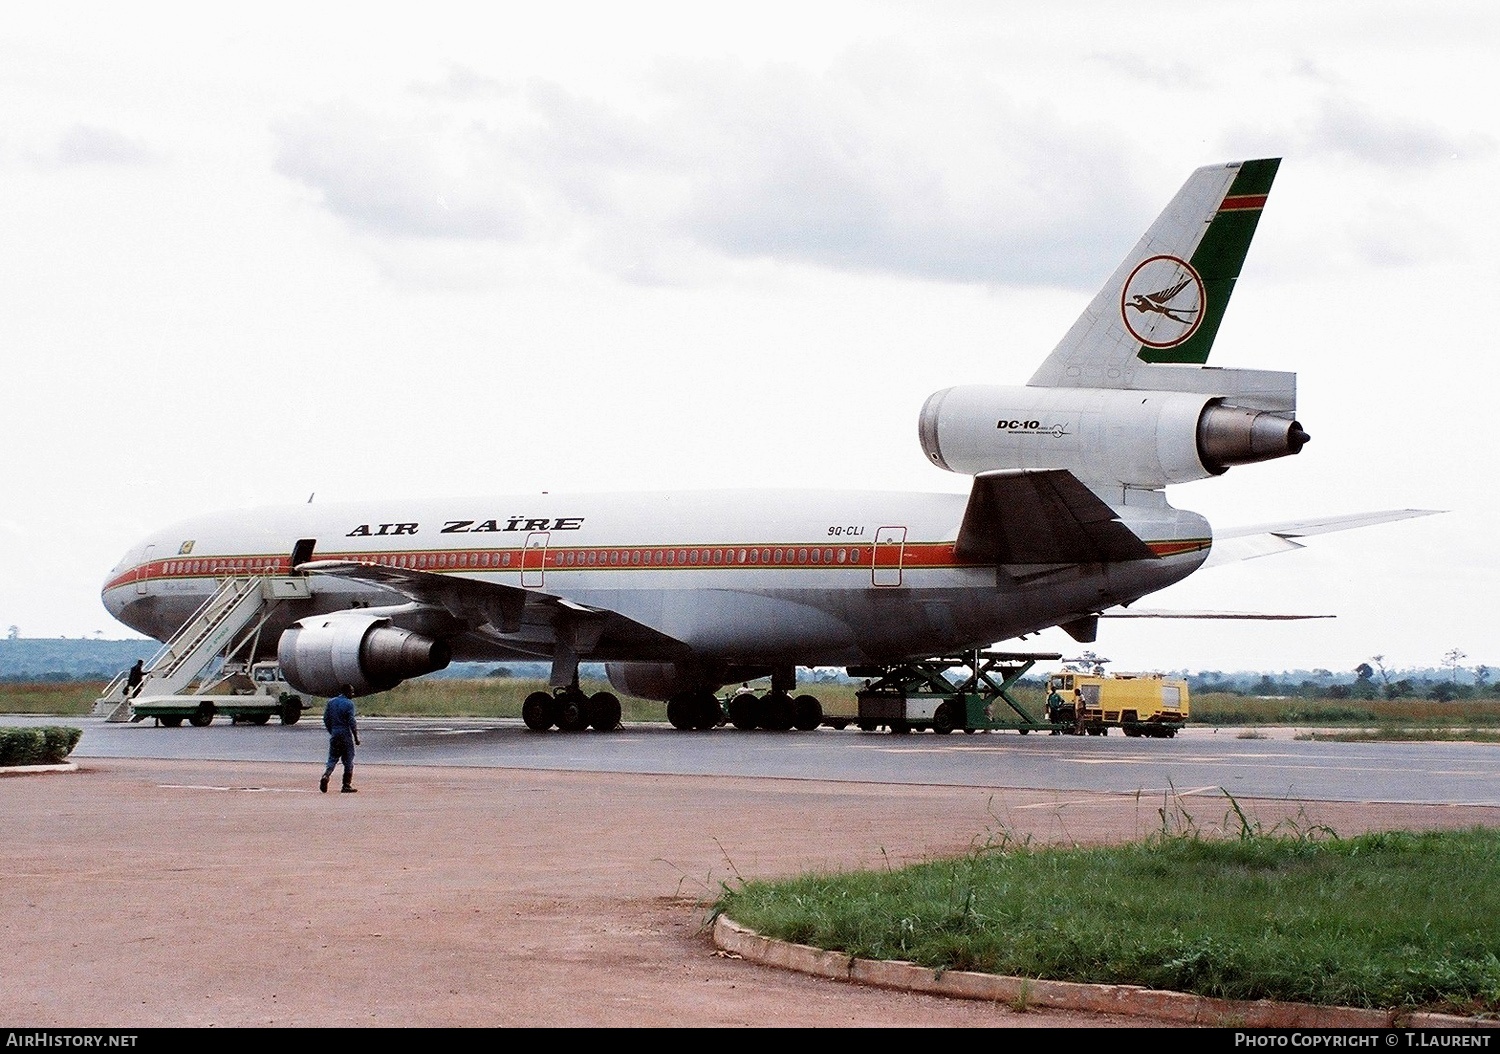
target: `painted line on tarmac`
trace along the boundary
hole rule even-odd
[[[270,793],[311,793],[308,789],[300,788],[239,787],[207,785],[157,784],[158,789],[205,790],[219,792]]]

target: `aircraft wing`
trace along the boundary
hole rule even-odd
[[[1086,563],[1156,558],[1148,546],[1118,519],[1116,512],[1067,470],[1003,470],[976,474],[954,551],[960,560],[1000,564]]]
[[[390,589],[417,603],[443,610],[476,628],[487,625],[503,639],[521,649],[551,654],[559,644],[577,653],[627,648],[634,653],[674,655],[687,651],[686,644],[614,611],[587,606],[541,591],[418,570],[399,568],[358,560],[314,560],[297,565],[297,571],[334,576]]]
[[[1215,531],[1210,555],[1203,566],[1207,567],[1300,549],[1305,547],[1295,539],[1303,537],[1352,529],[1405,519],[1437,514],[1445,510],[1402,509],[1370,512],[1258,525]]]

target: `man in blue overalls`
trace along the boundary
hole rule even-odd
[[[355,747],[359,742],[352,686],[346,686],[340,694],[329,700],[325,707],[323,720],[330,737],[327,765],[319,784],[321,792],[327,792],[330,777],[338,763],[342,760],[343,768],[342,793],[353,793],[357,791],[352,785],[352,772]]]

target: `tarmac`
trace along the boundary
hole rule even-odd
[[[902,864],[972,850],[976,835],[1090,841],[1141,833],[1140,803],[1122,795],[1071,795],[1065,803],[1049,792],[781,780],[362,765],[359,796],[319,795],[308,764],[88,759],[63,765],[0,770],[6,784],[7,835],[0,859],[8,883],[0,918],[14,967],[0,983],[0,1020],[37,1026],[413,1025],[991,1027],[1194,1027],[1357,1029],[1490,1029],[1497,1020],[1214,999],[1127,986],[1084,985],[875,962],[767,939],[709,911],[719,887],[743,877]],[[1240,802],[1265,820],[1291,814],[1340,829],[1427,828],[1500,823],[1495,808]]]

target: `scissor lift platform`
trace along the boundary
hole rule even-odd
[[[855,723],[866,732],[884,727],[897,734],[926,729],[942,735],[961,729],[967,733],[1014,730],[1024,735],[1034,730],[1051,730],[1052,724],[1025,709],[1009,691],[1037,662],[1061,659],[1060,653],[1024,653],[976,651],[961,655],[933,658],[899,664],[848,667],[848,675],[868,682],[856,695],[858,711]]]

